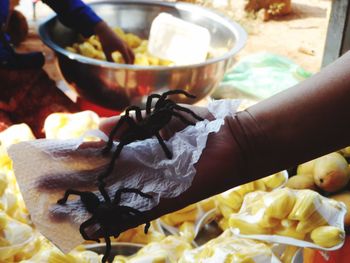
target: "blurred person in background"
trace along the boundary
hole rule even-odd
[[[112,61],[112,53],[115,51],[119,51],[122,55],[126,63],[132,64],[134,60],[134,55],[132,51],[123,40],[119,38],[109,26],[88,6],[80,0],[43,0],[57,15],[60,22],[66,26],[71,28],[82,34],[85,38],[95,34],[99,37],[104,52],[108,61]],[[18,3],[7,0],[0,0],[0,68],[15,69],[20,69],[41,68],[44,64],[45,61],[44,56],[41,52],[35,52],[23,54],[20,54],[16,52],[6,31],[8,24],[9,14],[13,11],[14,7]]]
[[[44,55],[40,52],[34,52],[23,54],[17,53],[14,48],[11,42],[10,36],[7,32],[7,28],[10,14],[14,9],[14,7],[19,3],[15,1],[4,0],[0,0],[0,68],[13,69],[18,69],[41,68],[45,62]]]

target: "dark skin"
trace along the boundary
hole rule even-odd
[[[111,28],[103,21],[101,21],[95,26],[94,31],[97,36],[98,36],[100,41],[107,60],[108,61],[113,62],[112,55],[113,51],[118,51],[121,53],[126,64],[133,64],[134,62],[135,57],[133,52],[131,48],[127,45],[127,43],[117,36]]]
[[[350,145],[350,53],[348,52],[336,61],[309,79],[287,90],[261,102],[234,116],[227,117],[225,123],[218,133],[209,135],[206,147],[195,167],[197,172],[190,188],[182,194],[172,199],[161,199],[159,205],[147,213],[147,218],[151,220],[237,186],[266,176]],[[178,122],[173,122],[162,132],[170,137],[177,131],[183,129],[185,125]],[[101,124],[101,129],[107,132],[119,120],[118,116],[104,120]],[[212,118],[205,108],[187,106],[203,118]],[[144,222],[140,220],[123,226],[125,230]]]

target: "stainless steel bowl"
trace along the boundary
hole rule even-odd
[[[77,38],[77,33],[63,26],[56,17],[49,18],[39,26],[39,33],[44,43],[54,50],[57,55],[60,69],[65,79],[77,92],[83,98],[101,106],[112,109],[121,110],[131,104],[141,105],[144,101],[146,96],[151,93],[160,93],[166,90],[183,89],[197,96],[196,100],[188,100],[180,96],[174,99],[180,102],[189,103],[194,103],[209,95],[218,84],[226,71],[233,64],[234,56],[245,44],[247,36],[244,30],[236,23],[210,10],[199,6],[186,3],[175,3],[155,1],[130,0],[120,1],[101,1],[90,4],[95,12],[113,27],[118,26],[127,32],[131,32],[143,38],[148,38],[151,22],[160,12],[166,12],[190,22],[206,27],[212,34],[211,47],[215,49],[227,49],[228,51],[222,55],[208,60],[204,63],[185,66],[173,66],[169,67],[159,66],[142,66],[119,64],[92,59],[66,51],[64,47],[73,43]]]
[[[123,242],[112,242],[111,245],[111,251],[109,259],[109,262],[112,262],[115,256],[121,255],[122,256],[131,256],[137,253],[144,245],[140,244],[131,243]],[[85,249],[90,250],[98,254],[99,254],[103,255],[105,251],[106,246],[103,242],[103,244],[94,244],[84,245]]]

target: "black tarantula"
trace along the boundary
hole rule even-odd
[[[105,172],[98,177],[99,189],[102,195],[108,199],[108,195],[104,189],[105,185],[104,179],[111,173],[114,167],[115,160],[117,159],[124,146],[138,140],[144,140],[155,136],[158,140],[166,156],[170,159],[172,158],[172,154],[165,144],[163,139],[160,134],[160,130],[166,126],[171,120],[173,116],[179,118],[184,123],[190,125],[196,124],[188,120],[177,111],[185,112],[189,114],[199,121],[204,120],[189,109],[181,106],[166,97],[170,95],[181,94],[189,98],[197,98],[183,90],[172,90],[161,94],[152,94],[147,98],[146,107],[146,116],[142,117],[141,109],[136,106],[131,106],[126,109],[125,113],[117,124],[112,130],[109,135],[109,139],[106,146],[103,151],[105,153],[109,153],[113,145],[113,140],[114,136],[118,130],[124,123],[128,123],[128,128],[120,137],[119,143],[112,155],[111,161]],[[135,111],[136,115],[136,121],[128,114],[132,111]],[[152,108],[152,103],[153,99],[158,99],[153,109]]]
[[[102,261],[103,263],[108,261],[111,249],[111,242],[110,238],[113,228],[113,233],[115,233],[115,227],[119,225],[123,222],[132,220],[136,216],[142,216],[143,213],[131,207],[119,205],[122,193],[135,193],[145,198],[152,198],[152,196],[144,193],[137,189],[127,188],[116,190],[115,196],[113,201],[108,200],[102,201],[94,193],[86,191],[79,191],[70,189],[66,190],[64,197],[56,202],[61,205],[66,204],[69,195],[78,195],[80,198],[87,211],[92,214],[91,218],[81,224],[79,229],[82,236],[85,240],[92,240],[100,243],[99,239],[90,238],[85,231],[85,229],[95,224],[99,224],[103,233],[106,244],[106,249]],[[147,233],[151,222],[147,221],[144,230],[145,234]],[[117,234],[113,234],[114,237],[118,237],[119,233]]]

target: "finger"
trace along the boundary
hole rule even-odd
[[[128,48],[129,56],[131,60],[130,64],[134,64],[135,59],[135,55],[133,51],[131,50],[133,49]]]
[[[117,124],[120,119],[120,116],[112,116],[114,117],[105,118],[101,120],[99,125],[99,129],[108,135],[112,131],[113,127]]]
[[[97,148],[102,148],[105,144],[105,142],[103,141],[90,141],[92,142],[88,141],[90,142],[85,142],[80,145],[79,145],[78,149],[82,149]]]
[[[126,64],[133,64],[134,60],[132,57],[131,52],[131,50],[125,45],[123,45],[123,47],[121,51],[121,53],[123,57]]]
[[[105,53],[106,59],[108,62],[114,62],[113,58],[112,57],[112,52],[108,51],[103,52]]]

